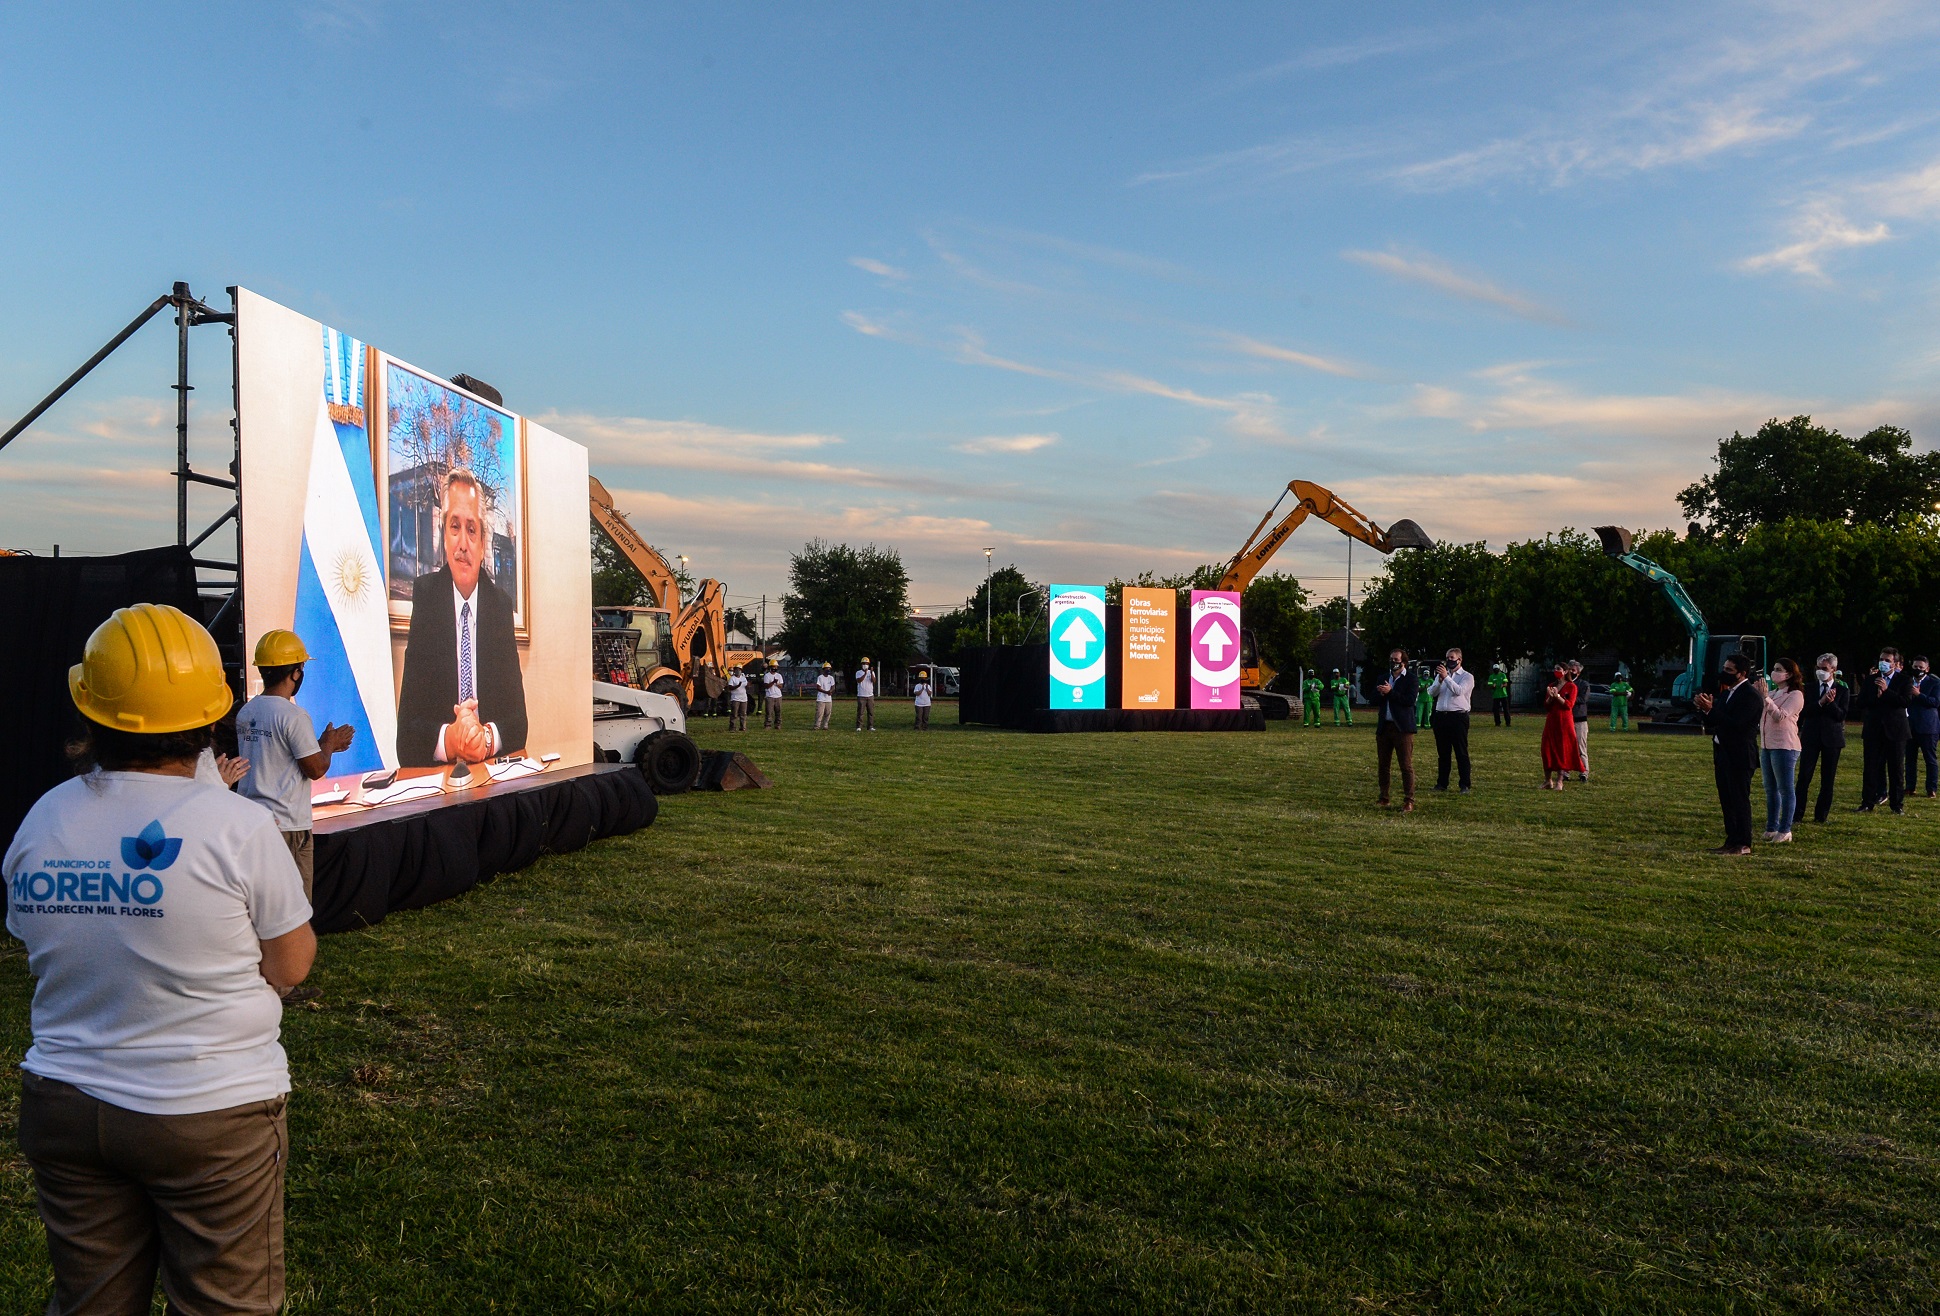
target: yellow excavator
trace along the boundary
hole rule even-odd
[[[1431,548],[1434,542],[1413,520],[1401,519],[1384,530],[1322,485],[1294,479],[1261,520],[1227,567],[1217,588],[1241,594],[1291,535],[1309,516],[1318,516],[1344,533],[1386,555],[1400,548]],[[1262,660],[1251,628],[1242,630],[1242,694],[1257,699],[1269,718],[1283,719],[1292,717],[1297,699],[1264,689],[1277,673]],[[1290,494],[1296,503],[1269,531],[1268,525]]]
[[[590,510],[594,522],[647,583],[656,603],[647,607],[604,607],[595,609],[595,633],[632,631],[639,636],[632,658],[632,670],[620,674],[628,679],[614,682],[674,696],[690,707],[696,699],[719,697],[729,671],[760,656],[756,651],[728,651],[723,584],[713,579],[702,579],[685,607],[681,604],[678,577],[666,559],[636,532],[597,477],[590,479]],[[615,662],[596,641],[597,662]],[[603,672],[600,679],[612,681],[612,675]]]

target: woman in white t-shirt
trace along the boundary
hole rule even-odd
[[[7,928],[24,943],[35,986],[20,1105],[19,1142],[33,1173],[54,1272],[53,1310],[147,1311],[159,1266],[172,1304],[184,1310],[275,1311],[283,1300],[282,1201],[287,1150],[288,1062],[279,1040],[283,992],[303,981],[317,946],[297,869],[269,811],[197,776],[197,761],[231,699],[216,644],[199,624],[173,607],[143,604],[117,612],[95,632],[69,679],[74,702],[90,723],[86,774],[54,787],[28,813],[0,865],[9,893]]]
[[[829,729],[833,704],[833,698],[836,682],[831,663],[824,662],[815,683],[816,693],[816,707],[814,729],[819,730]]]
[[[912,686],[913,701],[915,714],[915,730],[926,731],[929,727],[929,719],[932,700],[932,689],[928,670],[919,670],[916,681]]]
[[[763,675],[764,709],[764,729],[780,729],[784,688],[783,677],[778,669],[771,665]]]

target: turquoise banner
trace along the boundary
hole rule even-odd
[[[1102,709],[1106,707],[1106,653],[1105,590],[1103,586],[1054,584],[1049,587],[1050,708],[1055,709]]]

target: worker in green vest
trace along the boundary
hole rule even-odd
[[[1610,710],[1610,728],[1613,732],[1618,729],[1620,719],[1624,730],[1629,730],[1628,701],[1633,689],[1625,673],[1619,672],[1615,680],[1609,687],[1611,705]]]
[[[1511,725],[1510,678],[1504,664],[1498,660],[1492,667],[1488,679],[1495,725],[1506,727]]]
[[[1320,720],[1324,683],[1318,673],[1303,675],[1302,681],[1303,727],[1320,725]]]
[[[1431,669],[1424,664],[1418,673],[1417,726],[1429,726],[1433,717],[1435,697],[1431,687],[1435,678]]]
[[[1353,726],[1352,713],[1349,699],[1350,681],[1342,675],[1340,669],[1334,668],[1328,684],[1328,690],[1331,696],[1334,722],[1334,726],[1340,726],[1344,716],[1346,725]]]

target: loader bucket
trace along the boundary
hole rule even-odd
[[[1395,548],[1409,548],[1426,549],[1434,547],[1434,541],[1417,523],[1410,519],[1403,519],[1397,521],[1390,526],[1387,533],[1389,539]]]
[[[1633,536],[1629,530],[1613,526],[1592,527],[1601,542],[1603,550],[1608,556],[1621,557],[1631,553],[1633,546]]]

